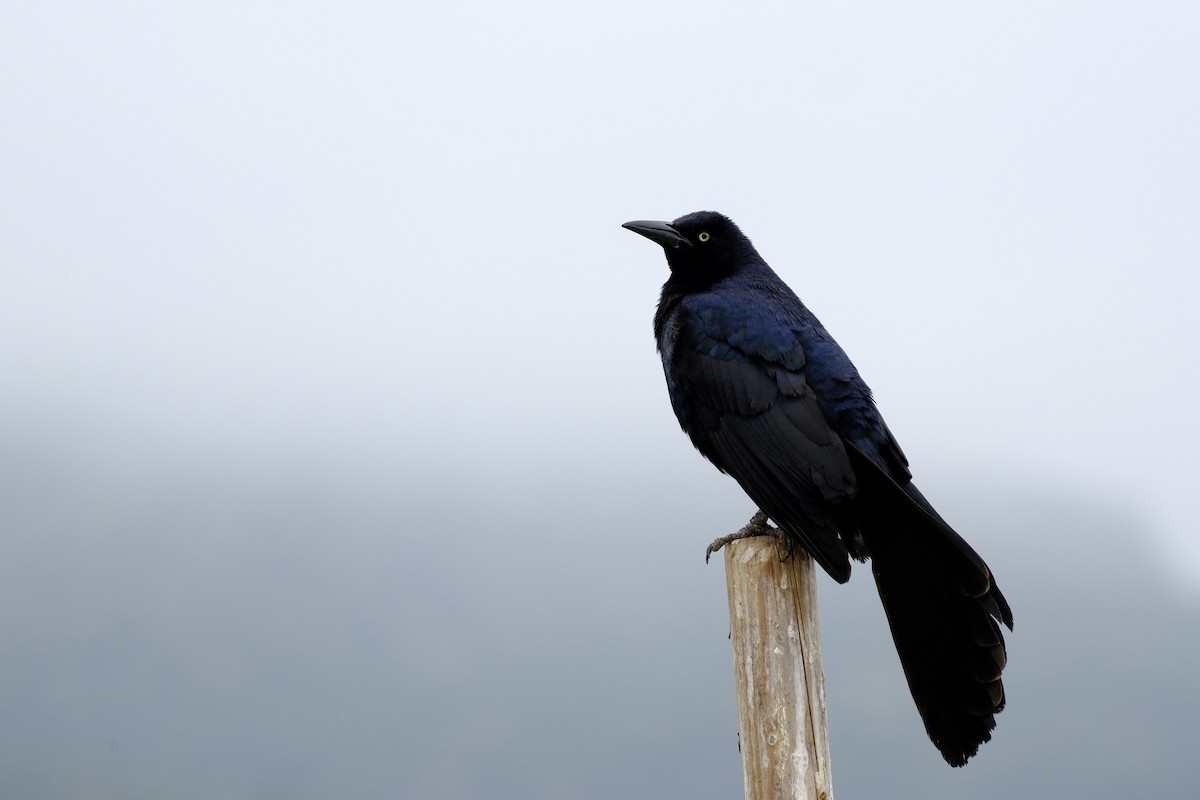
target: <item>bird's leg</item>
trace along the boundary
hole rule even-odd
[[[742,539],[758,536],[770,536],[779,539],[787,548],[788,555],[791,551],[790,546],[780,529],[769,525],[768,516],[760,510],[755,513],[747,524],[737,531],[714,540],[708,547],[706,551],[706,563],[708,563],[711,555],[730,543]]]

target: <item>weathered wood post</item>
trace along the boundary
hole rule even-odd
[[[730,621],[746,800],[833,800],[814,563],[798,548],[785,560],[783,545],[773,536],[756,536],[727,543],[725,555]]]

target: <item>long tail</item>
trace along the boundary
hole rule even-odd
[[[908,685],[931,740],[951,766],[962,766],[990,739],[997,715],[1006,705],[1001,675],[1007,657],[999,621],[1012,630],[1012,612],[981,557],[936,514],[914,485],[898,485],[858,450],[851,449],[860,488],[855,504],[859,525]]]

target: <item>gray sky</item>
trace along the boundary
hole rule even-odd
[[[1185,3],[790,4],[512,3],[413,9],[392,3],[8,4],[0,25],[0,450],[5,474],[0,658],[27,682],[5,694],[7,773],[28,796],[331,796],[493,797],[726,796],[739,792],[720,566],[701,567],[699,549],[752,511],[737,487],[696,456],[670,416],[649,325],[665,266],[657,250],[618,224],[711,208],[730,214],[847,349],[872,387],[926,494],[993,564],[1015,609],[1011,704],[985,757],[946,778],[912,715],[868,581],[823,592],[828,660],[875,646],[879,689],[832,682],[835,786],[850,797],[905,781],[983,796],[1018,771],[1067,788],[1086,778],[1086,757],[1041,758],[1049,732],[1085,732],[1097,764],[1123,749],[1103,737],[1115,718],[1069,714],[1144,674],[1104,645],[1114,623],[1136,631],[1161,665],[1196,647],[1170,621],[1194,622],[1200,590],[1200,542],[1193,519],[1200,328],[1195,318],[1200,208],[1199,12]],[[1140,764],[1171,786],[1169,735],[1184,702],[1098,703],[1161,747]],[[1146,692],[1191,687],[1168,668]],[[1055,630],[1081,636],[1089,646],[1057,651]],[[1094,795],[1126,785],[1101,772]],[[524,747],[548,747],[541,772]]]

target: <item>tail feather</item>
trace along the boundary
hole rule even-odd
[[[1000,622],[1012,629],[1012,612],[985,564],[975,551],[937,515],[914,487],[897,485],[866,457],[851,447],[859,482],[856,515],[908,685],[929,735],[948,763],[959,767],[976,754],[979,745],[990,740],[996,716],[1006,705],[1001,675],[1007,658]]]

